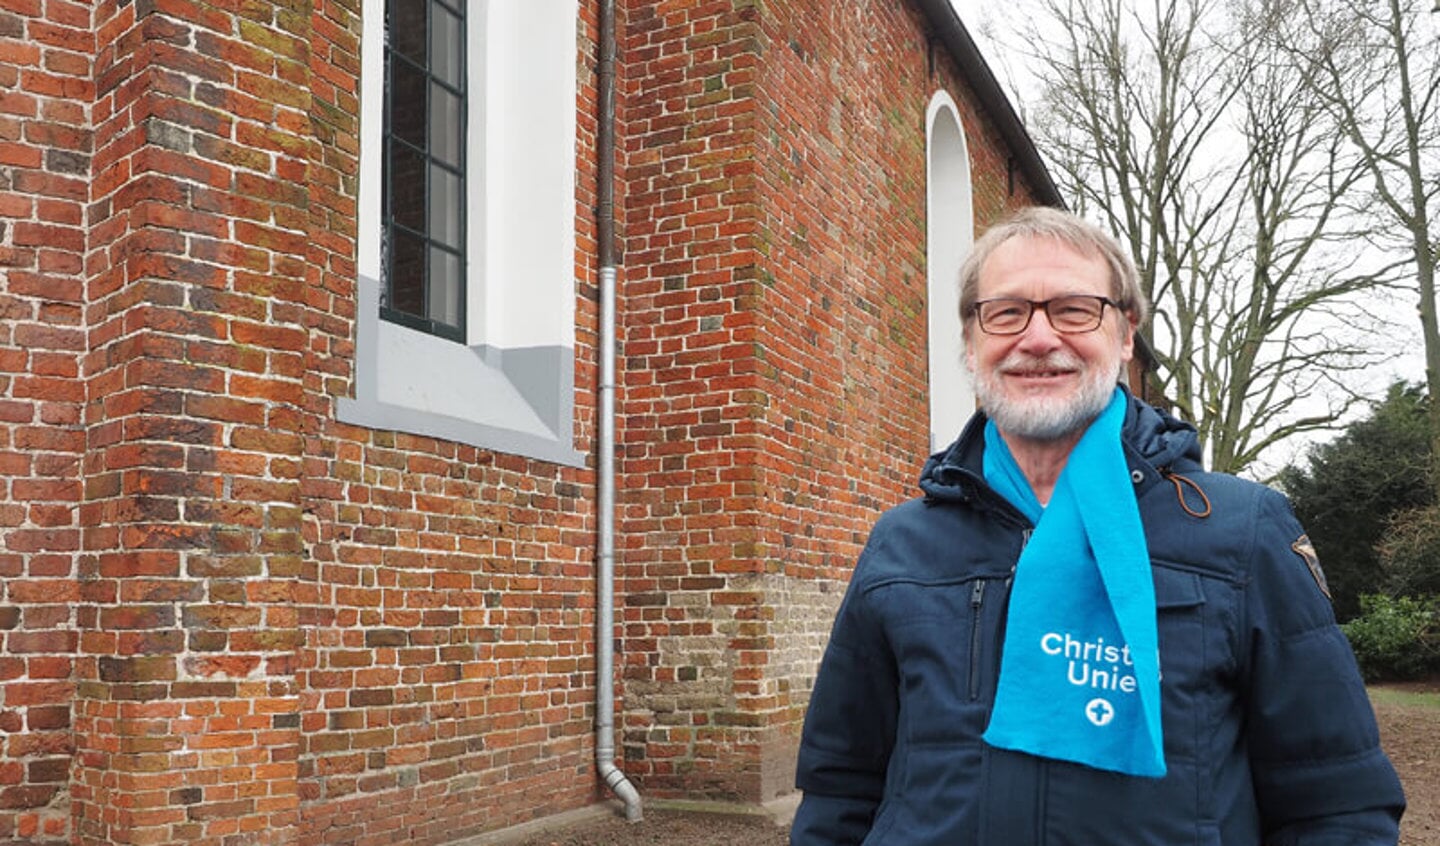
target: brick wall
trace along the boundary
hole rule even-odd
[[[305,640],[297,672],[302,714],[299,759],[300,823],[296,842],[306,844],[439,844],[587,804],[600,796],[594,776],[594,473],[426,438],[337,424],[334,401],[353,394],[356,230],[358,3],[316,4],[311,29],[311,121],[322,151],[310,164],[309,341],[306,358],[306,429],[302,491],[306,561],[300,611]],[[594,226],[595,4],[583,3],[577,56],[580,72],[576,215],[576,448],[590,451],[594,428],[596,281]]]
[[[632,4],[625,32],[625,250],[622,543],[626,768],[650,794],[758,800],[791,790],[795,748],[813,674],[848,572],[878,511],[911,495],[926,446],[925,110],[932,92],[944,85],[960,104],[974,169],[977,225],[1028,199],[1022,183],[1012,195],[1007,154],[971,93],[941,55],[934,73],[921,13],[900,0],[795,3]]]
[[[312,27],[312,121],[325,152],[311,165],[310,342],[307,354],[307,430],[302,491],[307,559],[302,616],[305,637],[297,679],[302,702],[300,843],[441,843],[586,804],[599,794],[593,775],[594,667],[594,473],[409,435],[371,431],[334,422],[334,401],[352,393],[355,307],[355,201],[359,16],[354,3],[317,5]],[[593,114],[595,8],[585,3],[577,59],[582,64],[576,212],[577,258],[576,446],[588,450],[594,428],[595,316]]]
[[[593,802],[595,474],[438,440],[338,424],[335,400],[353,395],[355,341],[360,2],[12,1],[0,14],[0,671],[0,844],[438,844]],[[907,495],[924,445],[924,108],[941,84],[959,101],[976,169],[976,219],[983,222],[1026,197],[1009,191],[1004,148],[943,56],[932,74],[920,14],[900,0],[686,3],[622,0],[618,195],[622,241],[619,489],[620,737],[626,770],[648,795],[760,799],[788,789],[799,720],[842,584],[876,512]],[[595,2],[583,2],[578,54],[575,446],[591,452],[596,422]]]
[[[0,11],[0,280],[0,464],[0,694],[0,842],[62,843],[70,828],[68,785],[74,748],[71,732],[75,661],[78,644],[76,566],[80,548],[85,385],[80,377],[84,348],[84,217],[92,138],[89,125],[91,31],[88,6],[71,3],[16,2]]]
[[[300,477],[305,336],[303,302],[307,213],[303,185],[313,142],[303,133],[309,96],[304,75],[308,21],[264,0],[238,11],[218,6],[148,3],[102,5],[96,12],[95,156],[88,214],[85,499],[75,730],[78,752],[72,776],[74,843],[291,843],[299,809],[295,773],[300,723],[293,665],[300,635],[295,602],[302,567]]]

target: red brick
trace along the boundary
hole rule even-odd
[[[152,844],[274,838],[276,842],[391,842],[397,830],[474,832],[593,802],[594,471],[336,422],[335,398],[354,396],[358,229],[356,220],[358,4],[325,0],[312,6],[148,0],[116,5],[4,0],[0,40],[0,156],[12,164],[0,211],[9,220],[0,369],[0,476],[13,503],[0,503],[0,572],[24,609],[1,634],[28,649],[24,666],[0,657],[4,694],[40,696],[0,749],[5,825],[38,818],[67,762],[70,812],[52,812],[54,842]],[[643,684],[623,687],[626,767],[660,793],[753,797],[796,728],[811,667],[776,667],[773,580],[840,582],[875,511],[905,494],[925,438],[921,378],[908,357],[923,339],[924,105],[937,85],[957,98],[974,162],[977,221],[1026,198],[1008,195],[1007,153],[941,50],[932,57],[914,4],[859,2],[865,28],[807,28],[804,53],[768,40],[788,18],[829,20],[818,0],[743,5],[621,0],[625,94],[616,177],[622,200],[621,529],[622,674]],[[577,56],[575,433],[581,452],[593,451],[596,311],[593,1],[585,0]],[[834,135],[825,103],[885,120],[851,122]],[[824,598],[795,591],[807,619],[822,619]],[[837,455],[855,470],[846,486],[833,483]],[[649,725],[657,704],[680,725]],[[887,415],[850,411],[854,396]],[[21,765],[11,741],[37,752]],[[856,61],[880,45],[886,62]],[[36,693],[37,677],[64,684]]]

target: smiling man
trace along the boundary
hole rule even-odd
[[[1203,470],[1194,428],[1136,399],[1119,384],[1147,310],[1133,265],[1115,240],[1082,220],[1054,209],[1029,209],[987,231],[961,269],[961,327],[981,409],[952,446],[930,458],[920,476],[923,496],[887,512],[877,523],[855,569],[816,681],[801,746],[796,783],[805,792],[791,834],[792,844],[1131,846],[1324,846],[1396,843],[1404,802],[1349,647],[1334,620],[1308,541],[1283,496],[1262,486]]]
[[[983,271],[974,284],[962,285],[961,311],[973,318],[962,322],[969,368],[974,375],[979,402],[1003,434],[1042,503],[1046,502],[1069,453],[1089,424],[1110,404],[1123,368],[1133,355],[1134,328],[1144,318],[1141,294],[1132,276],[1118,272],[1126,259],[1115,249],[1108,253],[1054,237],[1018,236],[996,243],[982,241],[974,250],[970,267]],[[1052,215],[1037,210],[1031,216],[1048,219]],[[1112,290],[1112,279],[1119,279],[1122,290]],[[1042,311],[1046,319],[1034,320],[1036,311]]]

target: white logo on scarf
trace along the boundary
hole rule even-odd
[[[1088,641],[1078,639],[1068,633],[1049,632],[1040,638],[1040,648],[1045,654],[1067,659],[1066,673],[1067,681],[1072,685],[1100,690],[1132,694],[1137,690],[1133,658],[1128,645],[1107,644],[1104,638]],[[1091,719],[1098,725],[1105,724]]]
[[[1115,710],[1109,701],[1103,698],[1096,698],[1087,703],[1085,711],[1087,717],[1096,727],[1102,727],[1110,723],[1115,715]]]

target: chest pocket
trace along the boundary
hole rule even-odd
[[[1157,609],[1162,615],[1168,611],[1177,611],[1196,608],[1206,603],[1200,576],[1195,573],[1159,565],[1153,568],[1153,572]]]
[[[1221,665],[1226,662],[1224,641],[1207,615],[1206,579],[1194,572],[1158,565],[1153,568],[1161,667],[1162,719],[1167,760],[1193,760],[1197,752],[1198,735],[1211,715],[1209,706],[1213,701]]]
[[[912,743],[976,743],[983,730],[995,671],[996,629],[1007,598],[1002,579],[972,578],[944,583],[896,583],[884,587],[883,612],[888,619],[886,627],[900,675],[901,733]]]

